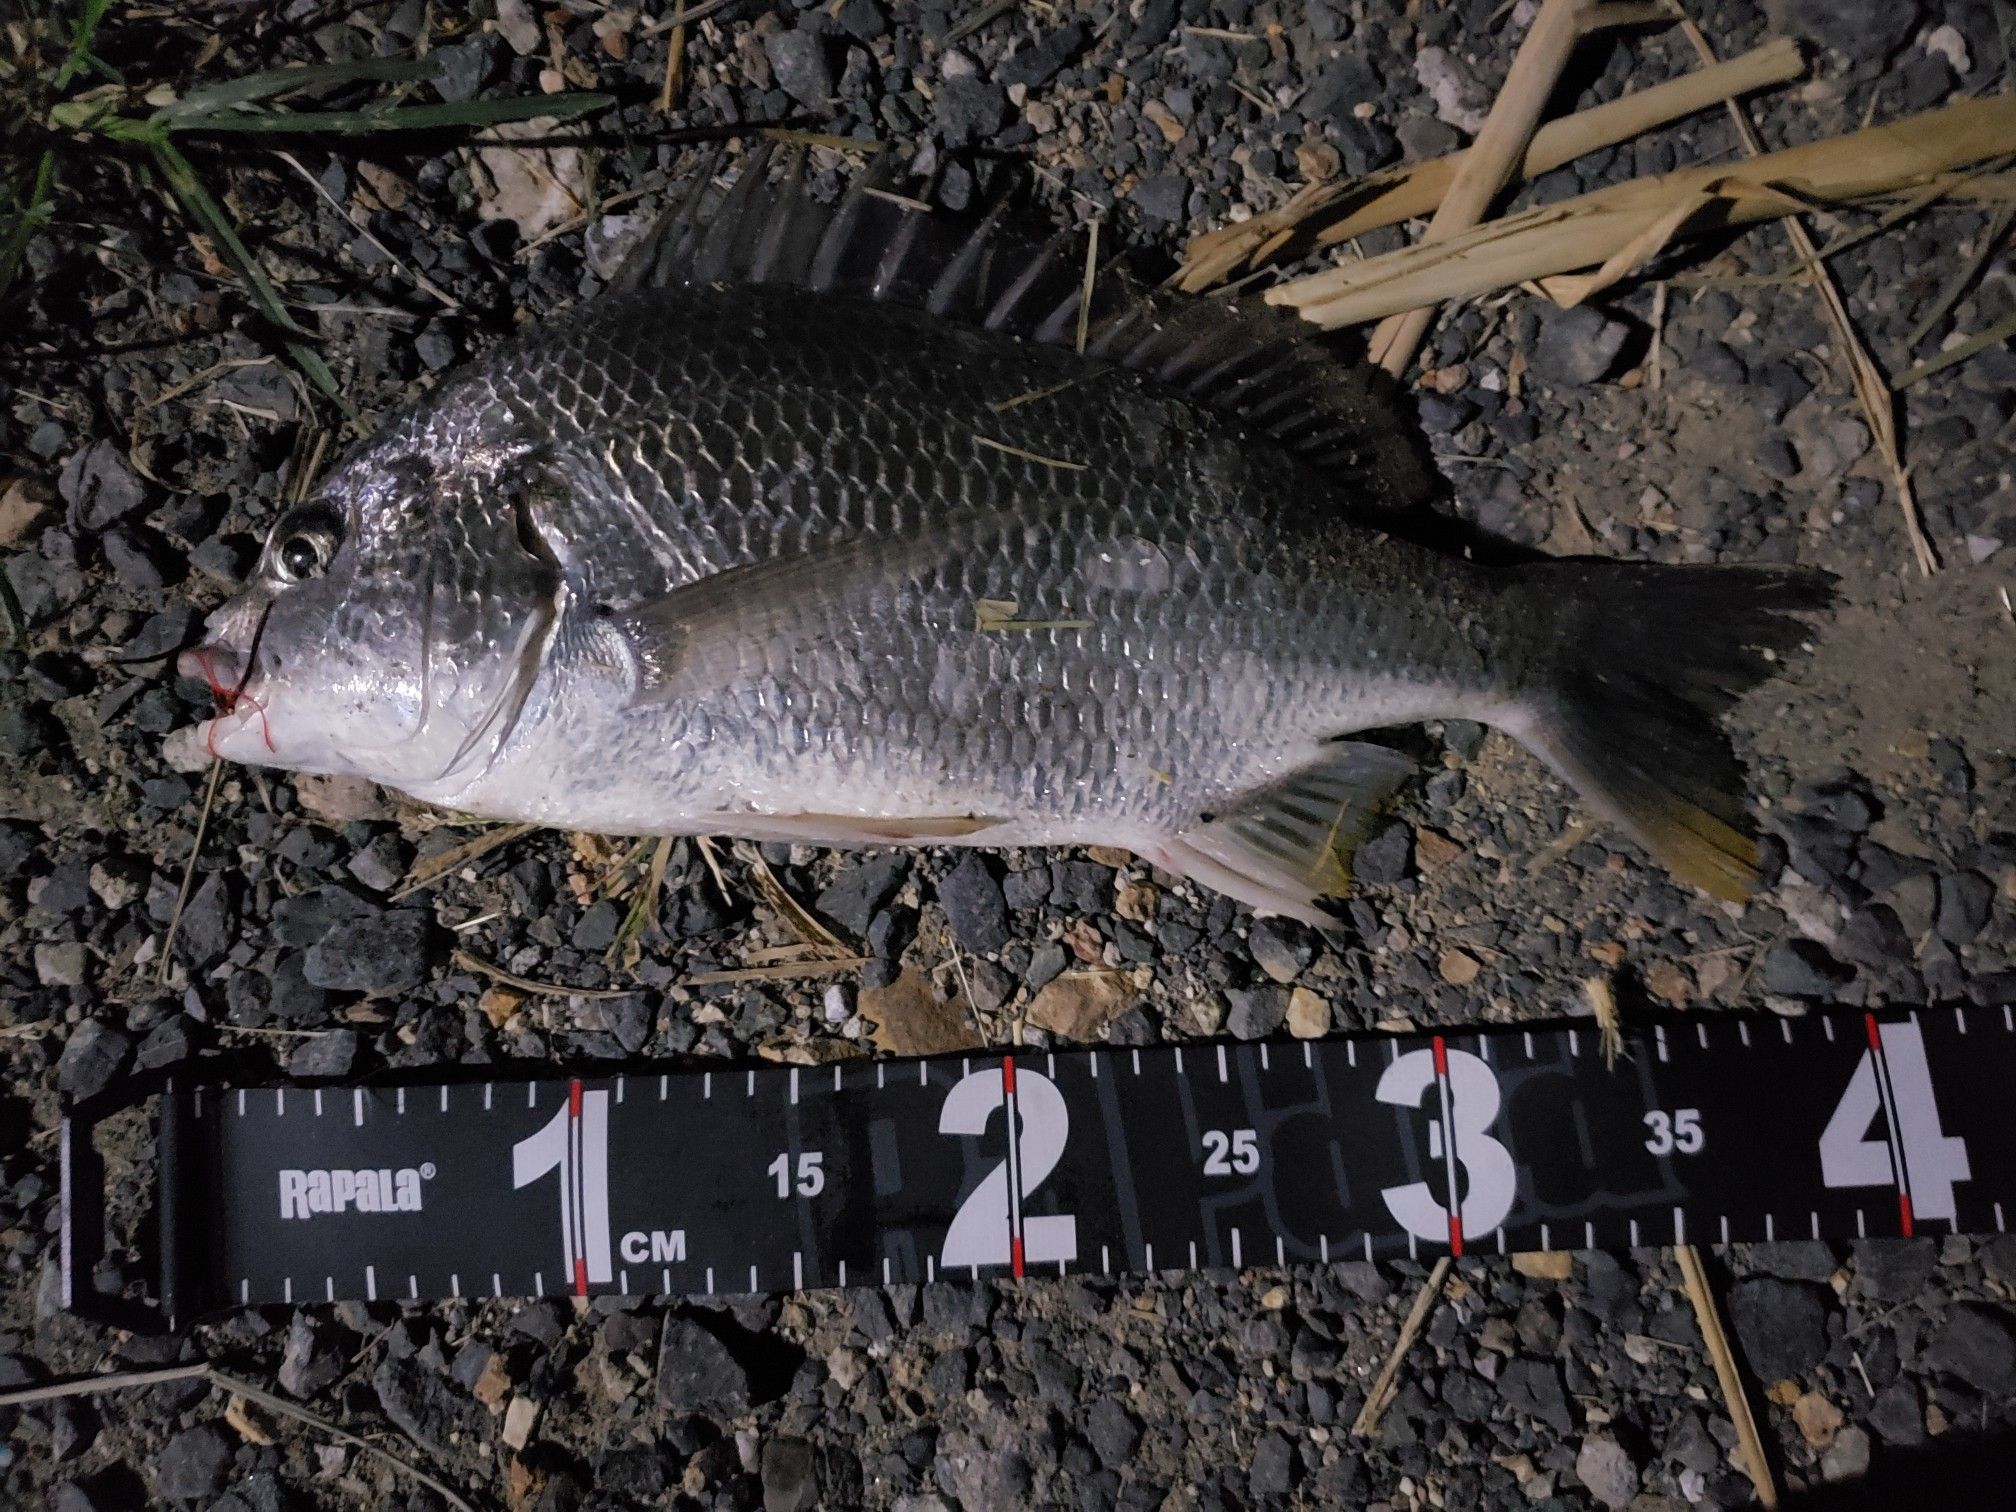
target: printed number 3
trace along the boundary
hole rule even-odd
[[[1452,1162],[1450,1131],[1441,1127],[1440,1117],[1431,1125],[1430,1156],[1462,1168],[1468,1189],[1457,1209],[1465,1234],[1478,1237],[1498,1229],[1512,1209],[1516,1194],[1516,1167],[1507,1148],[1487,1132],[1499,1113],[1501,1096],[1494,1072],[1478,1055],[1450,1049],[1447,1053],[1448,1122],[1454,1125]],[[1395,1219],[1416,1236],[1439,1242],[1449,1235],[1449,1207],[1456,1205],[1453,1169],[1449,1170],[1449,1206],[1423,1181],[1384,1189],[1382,1195]],[[1427,1106],[1431,1113],[1440,1113],[1433,1053],[1424,1048],[1399,1056],[1382,1075],[1376,1094],[1378,1101],[1408,1107]]]
[[[1698,1108],[1682,1108],[1669,1115],[1665,1110],[1651,1110],[1643,1116],[1651,1132],[1645,1143],[1645,1148],[1657,1157],[1676,1152],[1691,1155],[1699,1152],[1705,1144]]]

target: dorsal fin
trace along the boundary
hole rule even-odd
[[[1011,225],[1005,193],[976,215],[938,210],[893,187],[892,159],[884,152],[858,171],[836,203],[822,205],[805,189],[803,150],[789,150],[781,176],[773,171],[780,155],[767,140],[752,150],[725,194],[713,185],[723,159],[717,150],[617,271],[610,292],[727,282],[802,287],[814,292],[882,301],[1050,346],[1075,346],[1084,278],[1083,238],[1067,231],[1040,238]],[[1346,367],[1318,345],[1315,332],[1288,313],[1264,306],[1236,307],[1226,295],[1186,295],[1145,284],[1114,259],[1098,270],[1086,330],[1086,355],[1141,372],[1194,402],[1235,417],[1324,471],[1347,471],[1367,507],[1415,504],[1432,492],[1432,474],[1401,420],[1389,379],[1377,369]]]

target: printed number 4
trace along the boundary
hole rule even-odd
[[[1202,1137],[1206,1153],[1203,1171],[1208,1176],[1250,1175],[1257,1171],[1261,1163],[1256,1131],[1249,1128],[1229,1131],[1205,1130]]]
[[[1881,1052],[1872,1047],[1863,1054],[1819,1142],[1823,1181],[1829,1187],[1895,1186],[1908,1198],[1912,1216],[1958,1221],[1954,1186],[1972,1178],[1965,1139],[1943,1133],[1921,1030],[1913,1023],[1892,1023],[1880,1027]],[[1888,1138],[1868,1138],[1868,1132],[1880,1114],[1888,1128]]]
[[[1651,1110],[1643,1117],[1651,1132],[1645,1143],[1645,1148],[1657,1157],[1676,1152],[1688,1155],[1699,1153],[1706,1141],[1701,1127],[1699,1109],[1683,1107],[1670,1115],[1663,1110]]]
[[[815,1151],[802,1154],[798,1157],[795,1183],[798,1194],[807,1197],[817,1196],[824,1189],[823,1154]],[[778,1198],[789,1198],[792,1188],[791,1163],[788,1153],[780,1153],[765,1170],[775,1179]]]

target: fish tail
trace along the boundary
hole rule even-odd
[[[1798,615],[1823,609],[1833,600],[1833,576],[1819,571],[1759,566],[1682,566],[1571,560],[1535,564],[1515,570],[1516,588],[1536,619],[1560,625],[1563,646],[1538,690],[1527,698],[1510,731],[1541,756],[1599,812],[1642,843],[1675,877],[1720,898],[1742,900],[1755,886],[1757,850],[1743,801],[1744,773],[1718,717],[1745,692],[1775,673],[1808,632]]]

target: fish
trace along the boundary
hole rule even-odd
[[[1112,846],[1257,908],[1328,928],[1349,885],[1353,849],[1389,812],[1417,763],[1372,733],[1435,720],[1475,720],[1511,735],[1682,882],[1735,901],[1755,888],[1757,855],[1740,762],[1719,717],[1798,649],[1832,582],[1809,569],[1557,559],[1490,565],[1406,537],[1430,481],[1417,435],[1378,373],[1340,360],[1289,315],[1161,290],[1114,267],[1087,275],[1071,232],[1031,238],[1011,222],[1007,197],[960,217],[891,192],[880,161],[829,202],[807,187],[803,162],[755,153],[724,191],[714,170],[696,175],[602,292],[487,351],[382,425],[274,524],[255,569],[179,663],[218,697],[194,736],[217,758],[370,779],[425,803],[500,820],[634,836],[713,835],[836,846]]]

